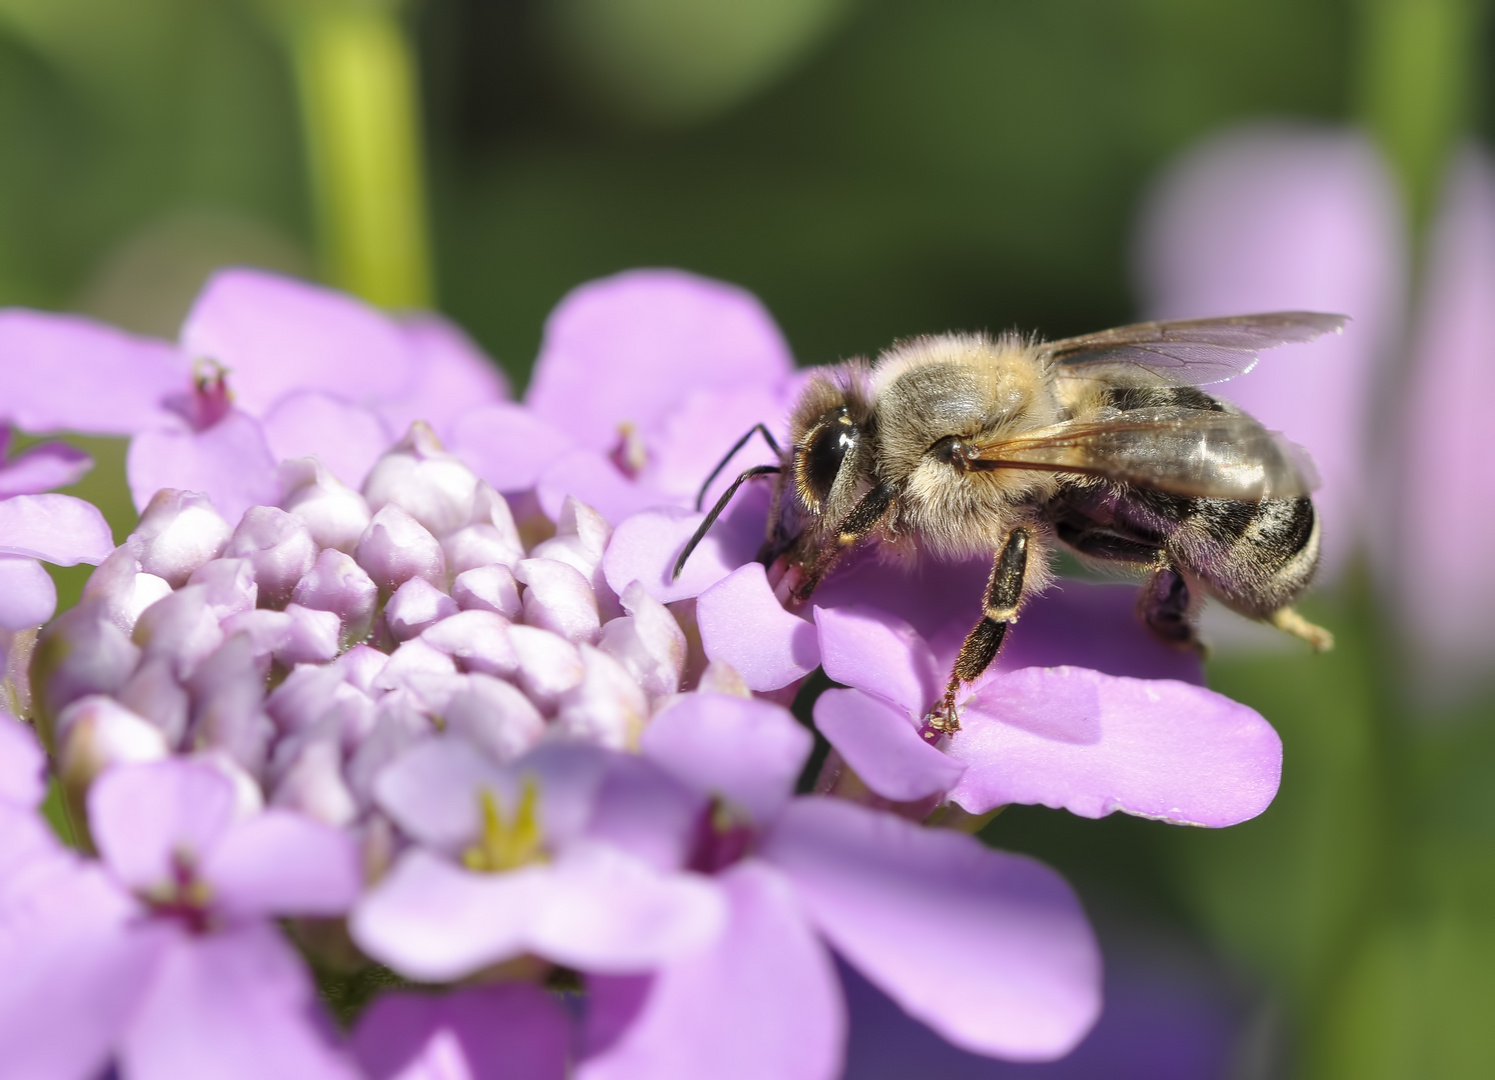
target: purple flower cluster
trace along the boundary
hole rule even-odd
[[[0,312],[0,365],[52,364],[59,377],[22,379],[6,418],[21,427],[126,433],[139,526],[117,549],[97,536],[71,553],[100,563],[78,604],[41,629],[28,675],[10,672],[11,698],[42,738],[8,717],[0,728],[0,1057],[26,1075],[89,1078],[110,1067],[137,1078],[475,1075],[832,1078],[842,1069],[847,1022],[836,957],[954,1045],[1009,1060],[1050,1060],[1074,1047],[1100,1011],[1099,952],[1076,897],[1054,871],[927,820],[962,821],[1016,801],[1218,827],[1260,814],[1277,790],[1281,745],[1261,716],[1201,687],[1197,663],[1154,644],[1131,622],[1128,590],[1074,584],[1030,609],[998,668],[969,690],[960,737],[934,745],[922,724],[981,594],[984,567],[861,559],[828,581],[809,613],[786,612],[754,555],[766,511],[765,492],[744,492],[676,582],[667,572],[701,516],[689,509],[703,476],[752,423],[779,423],[798,383],[781,337],[757,301],[735,288],[674,272],[639,271],[579,288],[552,315],[527,403],[512,403],[482,358],[445,323],[395,321],[334,293],[245,270],[211,281],[173,347],[58,316]],[[813,738],[784,706],[816,667],[840,685],[815,701],[814,724],[834,748],[807,795],[799,790]],[[317,1005],[313,969],[327,986],[359,977],[385,987],[343,1036]],[[63,848],[38,814],[49,767],[87,854]],[[55,544],[12,552],[64,561]],[[765,460],[749,446],[732,466]]]

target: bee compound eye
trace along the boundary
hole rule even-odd
[[[859,437],[859,429],[842,411],[827,418],[813,430],[802,451],[799,471],[803,492],[818,504],[827,498],[848,453],[855,447]]]

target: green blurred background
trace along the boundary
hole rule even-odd
[[[134,329],[171,335],[208,269],[240,261],[322,278],[394,307],[432,303],[463,323],[522,388],[549,308],[574,284],[630,266],[673,265],[740,283],[764,298],[805,365],[875,350],[896,336],[955,328],[1021,327],[1059,336],[1131,320],[1128,250],[1140,195],[1160,167],[1193,141],[1232,122],[1267,117],[1360,123],[1375,135],[1400,179],[1414,222],[1424,221],[1451,146],[1491,123],[1483,74],[1495,43],[1477,0],[424,0],[0,0],[0,303],[87,311]],[[1487,699],[1430,719],[1406,704],[1382,616],[1363,575],[1309,612],[1338,632],[1341,648],[1323,659],[1286,654],[1214,660],[1211,684],[1263,710],[1287,745],[1282,792],[1262,819],[1219,833],[1118,818],[1093,823],[1038,809],[1009,810],[986,830],[991,843],[1034,851],[1070,874],[1105,934],[1166,940],[1196,959],[1232,1007],[1239,1031],[1222,1076],[1495,1077],[1495,712]],[[104,504],[121,536],[131,525],[117,449],[92,440],[101,468],[76,491]]]

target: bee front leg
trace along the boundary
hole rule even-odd
[[[997,655],[1009,625],[1016,620],[1025,578],[1029,535],[1026,530],[1019,528],[1012,532],[995,559],[984,597],[983,616],[964,641],[941,703],[931,718],[931,726],[937,731],[952,735],[960,729],[955,698],[962,684],[974,681],[988,668]]]
[[[845,517],[832,537],[813,553],[813,557],[799,582],[793,587],[792,598],[796,603],[806,602],[819,583],[852,547],[884,524],[894,512],[896,501],[893,487],[884,484],[870,490]]]

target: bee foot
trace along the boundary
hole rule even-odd
[[[1334,642],[1333,634],[1326,629],[1309,622],[1290,606],[1278,609],[1269,616],[1269,620],[1273,626],[1308,642],[1315,652],[1325,652],[1333,648]]]

